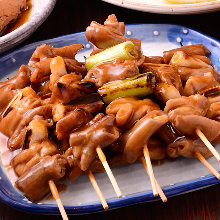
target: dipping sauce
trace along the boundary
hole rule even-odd
[[[8,25],[6,27],[0,34],[0,36],[6,35],[7,34],[13,31],[21,26],[26,22],[27,22],[30,16],[32,9],[32,0],[27,0],[26,7],[26,8],[19,16],[16,20],[12,22]]]

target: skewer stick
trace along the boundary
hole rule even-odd
[[[198,152],[195,153],[195,154],[198,159],[211,171],[213,175],[215,175],[217,179],[220,179],[220,175],[210,163]]]
[[[59,209],[62,216],[63,220],[68,220],[68,217],[64,208],[61,200],[60,199],[58,191],[56,186],[53,180],[49,180],[49,186],[52,194],[57,203]]]
[[[167,198],[164,193],[156,179],[155,177],[155,181],[158,192],[160,197],[163,202],[167,202]],[[141,157],[140,160],[146,171],[149,177],[150,177],[149,172],[147,167],[146,162],[144,157]]]
[[[204,135],[200,129],[196,129],[195,131],[196,133],[203,142],[208,148],[216,158],[220,163],[220,155],[210,142],[208,140],[205,135]]]
[[[6,113],[13,103],[14,102],[18,99],[21,99],[22,95],[22,92],[21,91],[17,93],[10,102],[1,115],[1,117],[4,117],[5,112]]]
[[[155,181],[155,177],[153,171],[153,170],[150,158],[149,151],[147,145],[147,144],[144,145],[144,149],[143,151],[147,167],[148,168],[150,181],[151,181],[152,189],[154,196],[158,196],[158,192]]]
[[[94,188],[94,189],[96,192],[100,200],[102,205],[105,210],[109,208],[109,207],[105,199],[104,198],[104,197],[96,181],[94,176],[90,170],[87,172],[87,173],[90,180]]]
[[[117,195],[119,199],[120,198],[122,197],[122,194],[115,178],[112,172],[111,168],[110,168],[105,156],[100,146],[99,145],[96,149],[96,151],[100,160],[102,163],[109,178]]]

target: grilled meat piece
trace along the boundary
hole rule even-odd
[[[30,85],[30,80],[31,70],[24,65],[22,65],[19,69],[16,75],[17,76],[15,76],[9,80],[4,82],[0,82],[0,112],[1,112],[6,108],[9,103],[18,92],[18,90]]]
[[[28,97],[24,97],[20,100],[16,100],[11,106],[7,112],[7,114],[4,114],[2,119],[0,122],[0,131],[6,135],[6,136],[11,137],[17,127],[19,123],[22,119],[24,115],[28,110],[33,109],[40,106],[41,104],[41,100],[38,98],[31,95],[26,96]]]
[[[23,134],[24,130],[27,131],[27,127],[32,120],[33,120],[35,116],[42,116],[46,119],[49,118],[51,118],[52,114],[52,106],[50,105],[46,105],[38,107],[28,110],[22,117],[22,118],[17,125],[17,126],[13,133],[8,141],[8,148],[11,150],[15,150],[23,146],[19,144],[18,145],[20,139],[20,135]]]
[[[126,79],[139,74],[139,70],[135,60],[127,60],[123,61],[118,58],[97,65],[92,68],[87,74],[85,78],[85,80],[91,81],[95,83],[98,88],[109,82],[113,81]]]
[[[120,143],[123,147],[124,151],[123,152],[127,162],[132,163],[139,157],[143,154],[143,149],[145,144],[147,144],[150,138],[160,127],[166,123],[167,123],[168,119],[167,115],[162,111],[160,110],[154,110],[147,114],[143,117],[130,129],[124,133],[122,135]]]
[[[17,175],[20,176],[25,172],[36,164],[44,157],[49,155],[50,156],[61,153],[57,145],[53,142],[47,139],[46,139],[42,141],[38,141],[33,144],[30,145],[28,149],[23,150],[16,156],[12,159],[11,164],[11,165],[14,169]]]
[[[200,55],[204,56],[209,54],[211,52],[202,44],[193,44],[195,45],[183,46],[179,48],[167,51],[164,51],[163,54],[164,61],[165,63],[169,63],[175,52],[180,51],[182,51],[189,55]]]
[[[172,158],[176,158],[179,156],[188,157],[192,158],[195,157],[195,153],[198,152],[204,156],[206,158],[213,156],[209,149],[208,149],[200,139],[181,138],[180,139],[174,142],[169,144],[166,149],[167,154]]]
[[[116,122],[117,126],[124,129],[128,129],[129,128],[133,125],[145,115],[151,111],[154,110],[159,110],[160,108],[158,105],[149,99],[139,100],[133,97],[127,97],[125,98],[119,98],[113,101],[107,106],[106,111],[107,114],[114,114],[116,117]]]
[[[86,73],[86,69],[82,66],[84,65],[76,60],[75,61],[75,56],[79,50],[83,48],[84,47],[80,44],[75,44],[58,48],[56,48],[50,45],[43,44],[36,49],[31,58],[28,64],[30,67],[34,67],[35,69],[32,73],[30,79],[32,83],[39,83],[49,79],[49,77],[51,73],[50,64],[53,58],[58,56],[62,57],[66,66],[68,72],[78,72],[84,74]]]
[[[207,98],[203,96],[199,95],[191,95],[193,96],[186,97],[182,96],[184,97],[169,100],[166,104],[164,111],[167,113],[168,113],[169,119],[169,121],[173,122],[178,115],[196,115],[205,116],[210,106],[210,104]]]
[[[219,84],[215,79],[212,74],[213,73],[209,72],[207,73],[206,73],[202,76],[196,75],[198,76],[191,76],[187,81],[185,85],[183,94],[186,96],[189,96],[197,93],[205,89],[212,88],[218,86]]]
[[[81,75],[78,75],[74,73],[73,73],[62,76],[54,85],[51,97],[51,103],[67,103],[80,97],[92,93],[96,92],[96,87],[94,83],[90,81],[82,80]]]
[[[86,171],[90,166],[92,162],[95,158],[97,154],[96,153],[96,149],[98,145],[102,148],[103,148],[111,144],[119,138],[119,131],[117,127],[115,125],[115,116],[113,115],[109,115],[105,116],[102,114],[98,114],[94,119],[78,130],[77,130],[70,135],[70,137],[69,141],[70,145],[73,149],[73,153],[74,157],[77,161],[79,167],[84,171]]]
[[[40,200],[46,196],[48,193],[49,195],[50,190],[48,182],[49,180],[53,180],[55,182],[59,181],[65,175],[67,162],[65,158],[58,154],[57,155],[51,156],[47,156],[43,158],[35,165],[29,169],[20,176],[16,182],[16,186],[22,191],[24,192],[27,197],[36,202]]]
[[[61,140],[69,137],[69,134],[74,130],[75,130],[84,125],[92,119],[92,115],[90,113],[83,109],[79,108],[75,108],[74,110],[70,112],[64,117],[59,120],[56,124],[56,133],[58,140]]]

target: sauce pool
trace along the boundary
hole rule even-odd
[[[26,8],[17,19],[17,20],[7,26],[5,30],[3,32],[2,36],[3,36],[13,31],[21,26],[28,21],[29,18],[32,10],[32,4],[31,0],[27,0],[27,6]]]

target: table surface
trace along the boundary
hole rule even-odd
[[[33,42],[67,34],[84,31],[92,20],[103,23],[109,14],[115,13],[119,21],[123,21],[127,24],[134,23],[171,23],[184,25],[198,30],[219,40],[220,40],[220,28],[216,25],[220,18],[220,12],[215,12],[206,14],[190,15],[168,15],[154,14],[136,11],[119,7],[103,2],[100,0],[57,0],[57,3],[53,11],[46,21],[41,25],[35,33],[24,42],[21,45],[25,45]],[[220,219],[220,189],[219,184],[211,187],[194,192],[174,197],[168,199],[168,202],[164,204],[160,201],[135,205],[119,209],[94,214],[79,216],[69,216],[69,219],[92,219],[104,219],[108,220],[127,219],[151,219],[160,220],[164,219],[171,220],[198,220],[202,219],[207,220],[216,220]],[[0,202],[0,219],[8,220],[21,219],[33,220],[38,219],[61,219],[61,216],[42,216],[24,213],[13,209]]]

